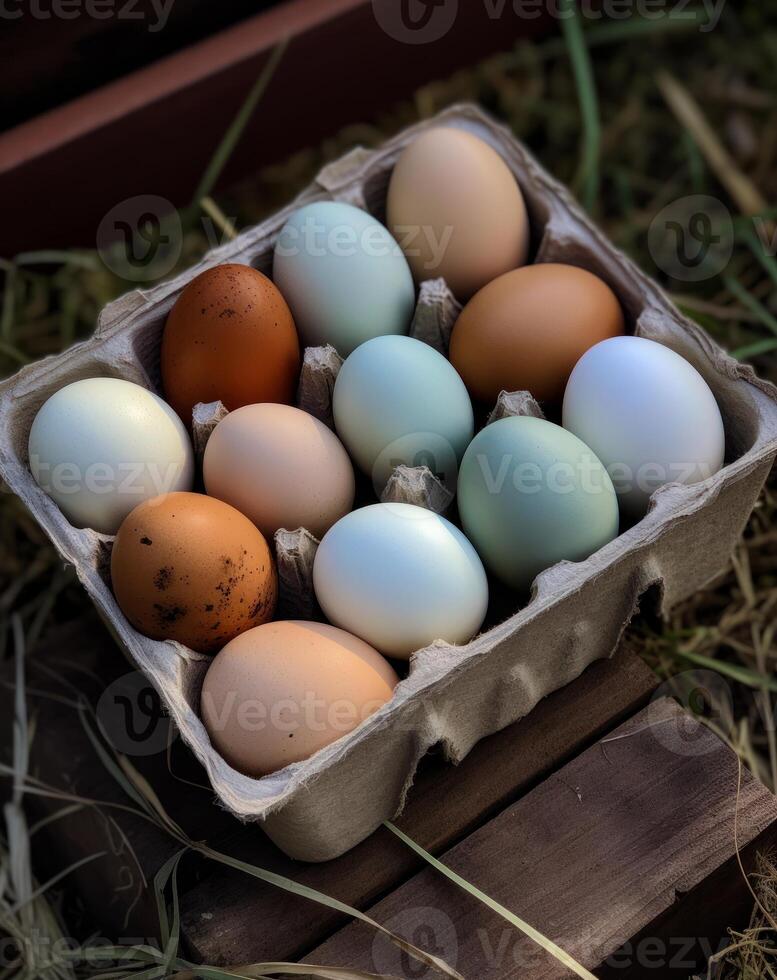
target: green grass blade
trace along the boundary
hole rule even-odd
[[[229,972],[226,968],[221,968],[205,966],[193,966],[189,969],[172,975],[171,980],[195,980],[195,978],[202,978],[202,980],[232,980],[236,978],[240,980],[272,980],[272,978],[264,974],[250,972],[250,967],[246,973]]]
[[[385,826],[411,849],[439,872],[511,924],[544,949],[573,973],[584,980],[598,980],[595,976],[562,949],[527,923],[488,896],[449,868],[422,848],[390,822],[385,822]]]
[[[201,199],[210,195],[225,165],[241,137],[246,126],[258,103],[268,86],[288,46],[289,39],[284,39],[272,51],[261,73],[229,127],[212,157],[197,187],[189,210],[189,214],[196,214]]]
[[[763,675],[742,665],[732,663],[688,651],[670,651],[672,656],[680,658],[717,672],[753,689],[766,690],[773,693],[777,693],[777,680],[771,676]]]
[[[10,262],[5,270],[5,278],[3,295],[2,310],[0,314],[0,337],[5,344],[14,349],[11,344],[15,316],[16,296],[16,284],[18,276],[17,267]]]
[[[191,966],[189,971],[176,975],[172,980],[186,980],[196,977],[206,980],[232,980],[236,978],[243,980],[264,980],[269,977],[290,976],[298,976],[314,978],[318,980],[399,980],[399,978],[346,968],[277,962],[270,962],[225,968],[206,966]]]
[[[597,25],[585,32],[586,41],[589,47],[594,47],[599,45],[626,42],[668,33],[681,33],[695,31],[705,22],[706,14],[702,8],[695,8],[683,16],[674,15],[670,12],[668,16],[658,19],[654,19],[637,16],[632,16],[621,22],[614,21]]]
[[[63,951],[63,957],[73,961],[79,961],[87,957],[95,963],[107,961],[124,962],[135,964],[159,964],[162,955],[160,950],[144,944],[130,945],[101,946],[83,946],[75,948],[69,948]]]
[[[166,948],[170,940],[171,932],[167,906],[164,893],[171,875],[186,850],[182,848],[167,860],[156,873],[153,884],[158,913],[160,932],[160,940],[162,947]]]
[[[164,965],[168,972],[176,958],[180,940],[180,907],[177,876],[180,860],[185,851],[181,850],[172,865],[171,886],[173,905],[173,916],[169,926],[169,933],[164,955]]]
[[[737,349],[731,352],[733,357],[739,360],[748,360],[751,358],[771,352],[777,349],[777,338],[772,339],[766,339],[754,342]]]
[[[281,889],[354,918],[368,925],[383,935],[413,958],[447,977],[457,980],[464,980],[459,973],[439,958],[417,947],[400,936],[394,933],[361,911],[309,887],[277,874],[254,866],[213,850],[205,844],[192,843],[192,847],[203,855]]]
[[[724,283],[729,292],[736,297],[738,301],[757,317],[771,332],[777,335],[777,319],[749,291],[745,289],[737,279],[729,276],[724,278]]]
[[[51,249],[19,253],[14,260],[17,265],[27,265],[46,264],[69,265],[93,271],[99,267],[96,256],[88,253],[66,250],[55,250]]]
[[[697,8],[694,12],[695,16],[680,17],[670,15],[656,20],[635,15],[621,22],[612,21],[594,25],[582,32],[587,48],[621,44],[667,34],[676,34],[689,33],[697,30],[704,13],[702,9]],[[553,37],[541,46],[541,54],[554,56],[564,51],[564,43]]]
[[[576,184],[581,187],[582,201],[588,212],[592,211],[598,198],[600,182],[601,127],[599,115],[598,101],[592,65],[575,0],[562,0],[560,10],[562,28],[574,74],[583,122],[583,146]]]
[[[34,823],[29,828],[30,837],[43,828],[57,821],[75,813],[83,809],[83,805],[79,803],[65,806]]]
[[[747,243],[753,254],[763,267],[774,283],[777,285],[777,259],[769,252],[759,234],[756,232],[754,222],[757,219],[753,219],[745,225],[741,235],[745,242]],[[762,215],[760,220],[765,220]]]
[[[128,972],[123,975],[126,980],[154,980],[165,977],[166,971],[164,967],[156,966],[148,969],[137,972]],[[111,980],[117,976],[116,970],[96,975],[91,978],[91,980]]]

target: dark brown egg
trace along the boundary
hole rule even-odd
[[[300,348],[293,317],[283,297],[271,280],[250,266],[226,263],[201,273],[183,290],[167,319],[162,340],[161,369],[165,397],[187,425],[191,425],[192,409],[196,403],[221,400],[229,410],[260,402],[291,403],[294,399],[300,366]]]
[[[222,501],[199,494],[180,492],[156,497],[139,505],[127,516],[118,532],[110,559],[113,591],[121,610],[134,627],[152,639],[173,639],[199,652],[214,652],[243,631],[271,620],[277,600],[277,575],[269,549],[261,532],[237,510]]]

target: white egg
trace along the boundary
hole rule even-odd
[[[484,568],[474,548],[460,530],[439,515],[414,505],[394,503],[370,505],[345,516],[326,533],[316,554],[313,574],[315,594],[326,616],[335,625],[354,633],[386,655],[404,659],[437,639],[464,644],[476,634],[485,618],[488,602],[488,586]]]
[[[650,497],[660,486],[673,482],[692,485],[716,473],[724,465],[725,437],[721,414],[715,398],[705,380],[689,362],[669,348],[645,338],[626,336],[606,340],[589,349],[575,366],[564,394],[563,425],[589,446],[607,468],[617,492],[622,509],[636,517],[646,512]]]
[[[92,378],[75,382],[60,389],[43,404],[32,425],[28,445],[30,468],[37,483],[58,505],[69,521],[77,527],[89,527],[106,534],[114,534],[128,513],[140,503],[163,493],[191,490],[194,476],[194,456],[189,436],[177,414],[159,397],[141,386],[116,378]]]

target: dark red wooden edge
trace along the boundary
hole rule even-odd
[[[300,148],[315,144],[347,123],[374,120],[381,110],[410,95],[417,87],[497,50],[509,49],[519,37],[533,36],[547,29],[550,20],[517,18],[508,3],[500,19],[489,15],[492,4],[460,2],[454,24],[440,40],[410,45],[397,40],[379,25],[371,0],[291,0],[0,135],[0,195],[4,212],[0,230],[0,255],[9,256],[30,248],[79,246],[93,247],[100,218],[121,201],[140,194],[162,195],[178,207],[187,204],[213,151],[274,46],[283,38],[292,38],[287,52],[221,179],[226,184]]]

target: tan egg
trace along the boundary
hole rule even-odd
[[[463,130],[452,128],[432,128],[415,139],[401,154],[391,177],[387,201],[387,224],[402,247],[417,281],[444,277],[457,298],[465,302],[479,289],[494,278],[525,263],[529,253],[530,225],[522,193],[513,175],[500,155],[485,142]]]
[[[213,653],[238,634],[270,620],[277,601],[277,574],[265,538],[248,519],[228,504],[201,494],[180,492],[159,496],[136,507],[122,523],[115,540],[111,557],[111,574],[113,590],[121,610],[135,628],[155,640],[173,639],[199,652]]]
[[[367,643],[342,630],[325,624],[297,621],[280,621],[260,626],[236,638],[215,657],[204,679],[201,695],[201,716],[215,748],[234,769],[251,776],[261,776],[307,758],[349,732],[390,700],[399,679],[390,664]]]
[[[230,263],[208,269],[190,282],[179,296],[166,321],[161,345],[161,370],[165,397],[188,427],[191,423],[195,403],[221,400],[229,410],[257,402],[290,403],[294,398],[300,367],[300,347],[294,321],[286,301],[271,280],[250,266]]]
[[[274,404],[259,404],[244,407],[227,415],[216,427],[208,441],[203,463],[204,480],[208,494],[230,503],[248,517],[270,539],[279,528],[293,530],[303,527],[319,538],[338,520],[353,508],[355,482],[352,464],[341,442],[329,428],[313,416],[293,407]]]
[[[547,263],[528,266],[509,272],[484,287],[465,307],[454,326],[450,344],[450,360],[463,379],[473,399],[493,406],[501,391],[529,391],[538,401],[556,403],[561,401],[567,381],[576,363],[588,349],[603,340],[622,334],[624,330],[624,315],[617,297],[607,284],[588,271],[568,265]]]

